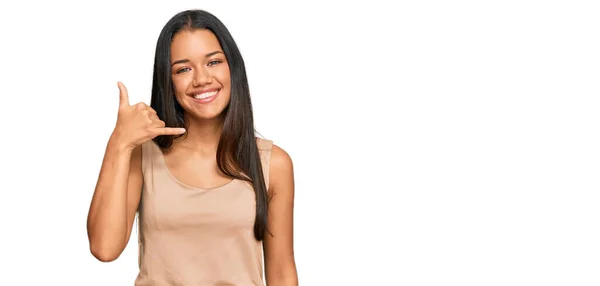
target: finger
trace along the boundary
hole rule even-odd
[[[157,128],[155,129],[158,134],[161,135],[178,135],[182,134],[186,132],[185,128],[163,127],[165,128]]]
[[[120,107],[127,106],[129,106],[129,101],[127,88],[125,86],[122,82],[118,82],[118,86],[120,93],[120,102],[119,100]]]
[[[149,107],[143,102],[139,102],[134,105],[137,110],[144,111],[148,111],[147,108]]]
[[[150,113],[150,114],[147,115],[150,120],[155,121],[161,121],[159,117],[155,114]]]
[[[164,128],[166,125],[163,121],[157,118],[153,119],[151,119],[151,126],[155,127],[156,128]]]
[[[156,115],[157,113],[152,107],[148,106],[147,105],[147,110],[151,113]]]
[[[144,110],[142,111],[147,118],[148,119],[153,123],[157,121],[162,121],[158,116],[156,113],[151,113],[153,112],[146,110]]]

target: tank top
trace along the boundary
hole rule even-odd
[[[235,179],[224,185],[209,189],[201,189],[186,185],[175,178],[166,166],[162,151],[154,141],[150,140],[142,145],[142,162],[143,184],[138,213],[139,272],[135,280],[135,286],[180,286],[234,286],[264,286],[263,275],[263,258],[262,243],[254,238],[254,226],[256,201],[252,185],[244,181]],[[268,172],[273,142],[269,140],[257,138],[257,142],[265,180],[268,187]]]

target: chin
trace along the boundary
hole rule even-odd
[[[200,120],[207,120],[205,121],[211,120],[215,120],[219,119],[224,118],[224,114],[223,113],[209,114],[202,114],[192,113],[190,114],[193,119]]]
[[[202,110],[198,110],[190,109],[192,110],[187,110],[187,115],[191,117],[191,119],[200,120],[209,120],[224,119],[225,115],[225,108],[216,108],[212,110],[205,110],[207,109]]]
[[[194,120],[213,120],[221,118],[224,118],[227,105],[216,101],[207,105],[199,106],[192,103],[190,105],[187,101],[186,104],[182,106],[184,109],[187,117]]]

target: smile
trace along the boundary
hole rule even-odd
[[[206,103],[210,102],[216,98],[220,90],[219,88],[219,90],[215,90],[201,93],[193,95],[194,102],[195,101],[201,103]]]

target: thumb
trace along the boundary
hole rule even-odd
[[[122,82],[117,82],[120,93],[120,98],[119,103],[120,107],[127,106],[129,106],[129,100],[127,88],[125,86]]]

